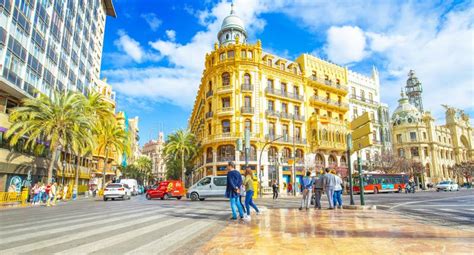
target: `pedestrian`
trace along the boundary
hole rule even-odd
[[[40,188],[38,183],[37,183],[33,186],[32,190],[33,196],[32,196],[33,198],[31,203],[33,204],[31,205],[36,205],[39,199],[39,194]]]
[[[245,199],[245,206],[247,215],[250,220],[250,206],[255,209],[258,215],[260,212],[257,206],[254,204],[253,199],[254,192],[253,183],[253,175],[252,171],[250,167],[246,167],[245,174],[245,178],[244,183],[246,192]]]
[[[40,187],[39,200],[40,198],[39,204],[44,204],[47,198],[46,187],[44,183],[42,183],[41,182]]]
[[[279,188],[277,183],[276,180],[273,180],[272,188],[273,192],[273,198],[275,201],[278,197],[278,188]]]
[[[323,192],[324,182],[322,174],[322,171],[320,171],[317,176],[314,182],[315,201],[315,208],[320,209],[321,209],[321,199]]]
[[[55,181],[52,185],[48,185],[49,187],[48,198],[47,202],[47,206],[55,205],[57,197],[57,184]],[[48,188],[47,189],[48,191]]]
[[[326,168],[325,170],[326,174],[325,174],[323,179],[324,181],[324,191],[325,191],[328,198],[329,206],[328,210],[329,208],[330,210],[334,209],[333,205],[333,198],[336,181],[335,175],[331,174],[329,168]]]
[[[235,166],[233,162],[229,161],[227,167],[228,172],[227,175],[227,182],[225,195],[230,201],[230,205],[232,213],[232,220],[237,220],[236,209],[236,207],[239,213],[240,219],[247,220],[243,212],[243,209],[239,201],[240,188],[242,184],[242,177],[239,171],[235,170]]]
[[[302,208],[305,207],[307,211],[310,205],[310,201],[312,196],[312,191],[313,181],[311,177],[310,178],[311,172],[307,170],[305,178],[304,176],[301,184],[302,188],[302,195],[301,205],[299,209],[300,210],[304,209]]]
[[[242,185],[240,187],[239,201],[242,207],[244,214],[246,213],[246,209],[243,203],[242,202],[242,197],[246,196],[246,190],[243,182],[242,180]]]
[[[63,193],[62,200],[65,201],[67,200],[68,186],[69,185],[65,185],[63,189]]]
[[[291,182],[289,183],[287,189],[288,187],[288,195],[291,195],[292,191],[292,183]]]
[[[336,181],[336,183],[334,189],[334,194],[333,199],[334,203],[334,207],[336,207],[340,209],[342,208],[342,199],[343,183],[342,179],[339,175],[335,175]]]

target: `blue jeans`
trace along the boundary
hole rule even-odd
[[[245,203],[246,211],[247,215],[250,215],[250,206],[255,209],[256,212],[260,212],[259,211],[257,207],[253,202],[253,197],[254,191],[252,190],[248,190],[247,192],[246,190]]]
[[[342,206],[342,190],[337,190],[339,191],[334,191],[333,199],[334,205],[335,208],[337,205]]]
[[[232,212],[232,217],[233,219],[237,219],[237,217],[235,207],[237,207],[240,216],[242,219],[244,215],[242,206],[239,199],[239,196],[235,196],[235,197],[230,198],[230,205]]]
[[[333,202],[334,194],[334,187],[326,187],[325,191],[327,195],[328,198],[329,208],[331,208],[332,210],[333,206],[334,200]]]

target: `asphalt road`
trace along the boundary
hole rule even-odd
[[[62,203],[54,207],[36,207],[5,209],[0,209],[0,254],[50,254],[54,253],[63,254],[190,254],[221,231],[229,222],[230,213],[227,200],[221,199],[192,202],[187,200],[155,200],[147,201],[142,195],[127,201],[116,201],[86,200]],[[379,210],[388,210],[398,212],[402,215],[416,218],[428,224],[438,224],[474,230],[474,190],[463,190],[459,192],[421,192],[413,194],[366,194],[367,204],[376,204]],[[274,202],[271,198],[258,199],[256,204],[263,208],[299,208],[299,197],[283,197]],[[344,203],[348,203],[348,196],[344,196]],[[323,199],[323,206],[327,205],[327,200]],[[355,197],[357,204],[359,197]]]

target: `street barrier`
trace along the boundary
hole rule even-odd
[[[25,206],[28,198],[28,189],[24,189],[20,192],[0,192],[0,204],[2,205],[9,204],[20,203]]]

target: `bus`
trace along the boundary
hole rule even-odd
[[[381,174],[363,173],[362,177],[364,184],[364,193],[372,193],[376,194],[380,192],[395,192],[399,193],[405,189],[405,185],[409,180],[409,176],[405,174]],[[360,192],[359,177],[358,175],[353,177],[353,192],[358,193]]]

